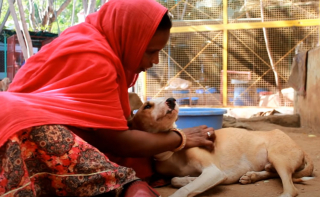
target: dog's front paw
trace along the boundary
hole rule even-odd
[[[250,172],[248,172],[240,178],[239,182],[243,184],[247,184],[254,183],[256,180],[256,173],[252,171]]]
[[[188,176],[184,177],[175,177],[171,179],[171,184],[173,187],[180,188],[188,184],[196,179],[198,177],[191,177]]]
[[[169,196],[170,197],[185,197],[189,196],[190,192],[189,190],[184,187],[181,188],[176,191],[176,192]]]

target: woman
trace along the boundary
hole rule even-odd
[[[165,45],[169,38],[171,23],[167,15],[167,9],[153,0],[110,0],[97,12],[88,16],[85,22],[67,29],[61,35],[30,58],[18,72],[9,88],[8,92],[0,93],[0,99],[2,112],[0,134],[0,195],[9,196],[48,196],[52,195],[71,196],[92,196],[109,192],[118,193],[133,181],[124,194],[132,197],[135,190],[131,185],[138,185],[142,190],[138,196],[157,196],[157,192],[147,187],[144,182],[135,181],[139,179],[131,168],[124,167],[110,161],[103,153],[124,157],[148,157],[165,151],[183,148],[182,143],[185,139],[183,133],[174,132],[155,134],[134,130],[128,130],[126,118],[130,116],[130,110],[128,98],[128,88],[134,84],[140,71],[144,71],[158,63],[158,53]],[[207,137],[207,133],[214,134],[214,130],[205,126],[201,126],[184,130],[186,141],[184,148],[199,146],[212,146],[212,141]]]

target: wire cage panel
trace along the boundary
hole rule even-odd
[[[136,90],[139,95],[148,99],[155,97],[175,97],[180,104],[190,106],[222,106],[224,102],[223,98],[227,98],[227,106],[264,106],[264,100],[274,98],[276,106],[292,106],[294,102],[281,93],[283,89],[288,89],[287,81],[290,75],[293,58],[297,52],[309,50],[317,46],[319,42],[319,26],[293,26],[278,27],[277,23],[289,20],[319,19],[319,1],[261,1],[254,0],[244,1],[240,0],[228,1],[228,23],[222,26],[234,25],[224,34],[224,30],[206,31],[197,31],[197,25],[210,26],[221,25],[223,21],[223,1],[203,0],[158,0],[161,4],[165,5],[173,16],[173,27],[191,27],[192,31],[187,28],[185,32],[181,31],[172,34],[166,46],[160,53],[160,63],[147,71],[146,78],[139,78]],[[270,28],[263,28],[261,21],[275,21],[275,26]],[[241,25],[250,25],[252,21],[261,26],[259,27],[242,29]],[[223,46],[227,46],[227,56],[223,52]],[[224,74],[225,72],[227,84],[223,84]],[[242,23],[237,26],[231,23]],[[228,95],[222,94],[225,89]],[[227,41],[227,45],[223,42]]]
[[[173,15],[173,19],[176,20],[197,22],[196,20],[222,19],[223,15],[222,14],[222,3],[221,3],[217,1],[211,1],[204,0],[206,1],[190,0],[156,0],[163,5],[168,8],[169,12]]]
[[[237,82],[232,83],[233,76],[228,76],[228,86],[231,92],[236,86],[247,87],[243,89],[246,91],[240,96],[246,106],[250,105],[254,106],[259,104],[259,97],[264,94],[275,95],[279,91],[276,87],[278,83],[280,89],[290,88],[287,83],[291,71],[292,59],[297,52],[314,48],[318,42],[318,27],[292,27],[290,28],[271,28],[267,29],[267,41],[264,37],[264,33],[262,29],[240,30],[235,30],[229,31],[228,54],[228,70],[237,71],[244,71],[251,72],[251,78],[247,80],[247,82],[242,81],[242,85],[235,84]],[[294,102],[288,102],[285,98],[283,99],[278,98],[281,105],[284,106],[292,106]],[[228,97],[229,104],[236,104],[231,100],[235,97],[229,94]],[[276,79],[274,70],[276,71],[279,79]],[[238,94],[240,92],[233,92],[234,94]],[[267,54],[269,50],[270,55]]]
[[[177,99],[184,100],[180,103],[194,104],[209,105],[221,105],[220,90],[220,77],[222,66],[222,32],[198,32],[194,33],[185,33],[172,35],[166,47],[160,52],[160,63],[147,71],[147,97],[159,96],[174,97]]]
[[[308,1],[290,1],[286,0],[284,1],[270,0],[266,1],[254,0],[247,1],[228,1],[228,10],[229,10],[228,14],[229,22],[234,23],[246,21],[247,22],[253,22],[262,21],[261,16],[263,16],[263,21],[277,21],[288,20],[311,19],[315,19],[319,18],[319,1],[314,0]]]

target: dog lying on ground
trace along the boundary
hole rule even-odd
[[[6,77],[7,78],[5,78],[0,81],[0,91],[7,91],[8,87],[9,89],[9,83],[10,85],[11,81],[10,79]]]
[[[279,130],[265,131],[248,131],[243,129],[231,128],[223,128],[215,131],[216,137],[214,144],[214,150],[211,152],[202,148],[194,148],[186,149],[176,152],[165,152],[154,156],[156,161],[155,168],[158,173],[174,177],[171,182],[174,187],[182,187],[170,196],[177,197],[194,196],[207,190],[218,184],[230,184],[239,182],[243,184],[247,184],[266,179],[280,177],[283,185],[283,193],[279,196],[284,197],[293,197],[298,195],[298,191],[292,182],[303,182],[312,178],[313,168],[313,163],[309,156],[287,135],[283,132]],[[173,97],[168,99],[158,99],[146,102],[140,108],[135,115],[129,122],[130,128],[155,133],[168,131],[176,126],[175,123],[178,117],[179,108]]]

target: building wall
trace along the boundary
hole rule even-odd
[[[307,66],[307,77],[306,92],[306,96],[301,96],[295,95],[295,100],[294,111],[300,114],[301,122],[301,126],[311,129],[312,132],[320,134],[320,90],[320,46],[309,51],[308,55]]]

